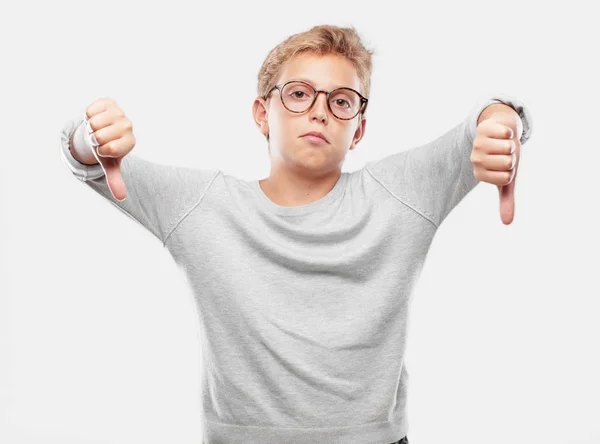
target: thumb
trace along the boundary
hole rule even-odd
[[[117,200],[121,201],[126,198],[126,191],[125,184],[120,171],[120,166],[123,156],[117,158],[100,156],[97,152],[97,147],[93,146],[92,152],[100,164],[105,174],[106,182],[112,194]]]
[[[107,185],[112,194],[117,200],[121,201],[126,198],[126,191],[125,184],[120,171],[120,166],[123,156],[117,158],[113,157],[100,156],[97,152],[99,145],[94,135],[88,120],[86,117],[86,123],[88,136],[86,141],[94,156],[101,166],[104,172]]]
[[[500,202],[500,210],[501,218],[502,222],[506,225],[510,224],[514,218],[514,190],[516,178],[516,175],[510,183],[504,186],[498,186]]]
[[[126,189],[124,181],[121,174],[120,167],[121,161],[123,157],[115,158],[102,157],[101,163],[104,169],[107,184],[111,192],[116,199],[120,201],[124,200],[126,197]]]

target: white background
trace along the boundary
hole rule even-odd
[[[600,38],[592,2],[570,1],[564,6],[536,1],[362,2],[345,0],[341,2],[162,2],[15,2],[0,9],[0,36],[2,41],[0,203],[1,242],[0,293],[0,443],[201,443],[202,433],[200,411],[200,329],[191,291],[168,253],[156,238],[70,174],[59,158],[60,131],[68,119],[80,118],[89,104],[101,97],[113,97],[134,124],[137,154],[156,162],[218,169],[245,179],[265,178],[269,173],[268,148],[250,116],[260,67],[269,50],[290,35],[319,24],[352,25],[375,52],[366,136],[348,156],[343,171],[354,171],[370,161],[432,140],[464,119],[477,99],[500,92],[522,99],[533,115],[533,138],[524,146],[516,186],[515,221],[507,227],[500,222],[497,186],[482,182],[451,213],[437,232],[415,291],[405,361],[410,377],[408,411],[410,444],[473,443],[600,443],[600,393],[598,247],[598,104],[600,100],[597,44]]]

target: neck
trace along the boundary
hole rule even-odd
[[[276,204],[282,206],[291,207],[305,205],[316,201],[322,198],[332,190],[340,177],[341,171],[337,170],[321,177],[312,177],[302,176],[288,172],[277,172],[273,173],[266,179],[259,180],[259,183],[264,193]]]

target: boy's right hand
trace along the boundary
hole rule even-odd
[[[126,188],[120,170],[120,165],[123,157],[131,151],[136,143],[132,128],[132,123],[125,115],[112,98],[102,98],[95,101],[86,109],[87,129],[92,142],[94,155],[105,171],[107,183],[114,197],[119,200],[123,200],[126,196]]]

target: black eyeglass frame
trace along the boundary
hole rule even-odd
[[[320,93],[322,92],[326,94],[326,99],[328,108],[332,115],[339,120],[351,120],[360,114],[365,112],[368,102],[368,98],[363,97],[358,91],[348,87],[337,88],[331,91],[323,90],[317,90],[314,86],[307,82],[300,80],[292,80],[287,81],[284,83],[273,86],[263,98],[267,100],[272,91],[275,89],[279,90],[281,102],[287,110],[293,113],[304,113],[311,109]],[[293,83],[291,82],[302,83],[309,86],[315,92],[312,103],[303,111],[294,111],[289,109],[285,104],[283,98],[282,91],[288,83]],[[360,97],[361,104],[357,113],[353,116],[349,118],[342,118],[336,115],[331,108],[330,99],[330,94],[339,90],[349,90],[355,92]]]

